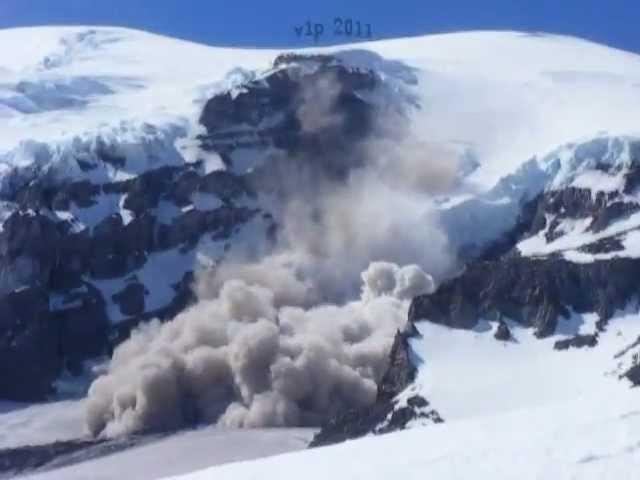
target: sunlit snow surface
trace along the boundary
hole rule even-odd
[[[633,164],[631,148],[640,148],[640,137],[628,135],[613,136],[599,134],[593,138],[577,142],[570,142],[543,155],[535,156],[501,178],[492,188],[474,195],[462,194],[447,198],[439,203],[442,224],[449,235],[450,246],[460,249],[473,244],[477,247],[486,246],[515,227],[517,221],[521,218],[524,205],[541,194],[573,188],[583,190],[595,200],[600,196],[610,195],[608,203],[623,202],[633,205],[640,205],[640,191],[626,188],[627,176],[638,166]],[[595,218],[591,216],[576,218],[546,214],[545,228],[517,243],[517,249],[522,256],[543,257],[553,254],[560,254],[567,260],[578,263],[586,263],[618,257],[639,258],[640,254],[639,236],[637,230],[640,226],[640,216],[637,212],[613,218],[606,227],[596,231],[591,228]],[[599,241],[617,239],[623,245],[620,250],[604,253],[586,253],[580,250]],[[552,226],[556,235],[551,241],[547,236]]]
[[[636,395],[627,392],[619,396],[611,396],[595,391],[592,396],[529,409],[423,427],[373,438],[367,438],[338,445],[254,461],[219,466],[193,474],[171,478],[175,480],[244,480],[266,478],[285,480],[324,480],[328,478],[344,480],[384,480],[388,479],[419,480],[430,478],[441,480],[493,479],[506,480],[538,480],[543,479],[570,480],[636,479],[640,461],[640,410]]]
[[[304,449],[315,431],[311,429],[227,430],[212,427],[204,427],[196,430],[182,432],[110,455],[84,462],[48,471],[26,475],[19,478],[38,480],[115,480],[120,479],[153,480],[169,475],[178,475],[197,471],[214,465],[260,458]]]
[[[589,191],[593,200],[599,193],[618,194],[616,201],[622,201],[632,204],[640,204],[640,194],[636,189],[627,193],[625,187],[626,175],[630,172],[631,162],[631,145],[640,145],[636,137],[599,137],[583,144],[563,146],[542,158],[530,161],[531,169],[521,169],[513,175],[517,183],[531,185],[533,194],[546,190],[560,190],[567,187],[573,187]],[[560,235],[555,240],[547,240],[546,236],[554,220],[553,216],[547,215],[546,227],[536,234],[519,242],[516,248],[523,256],[542,257],[559,252],[567,260],[578,263],[588,263],[620,257],[636,258],[640,257],[640,215],[636,212],[612,220],[609,225],[598,231],[590,229],[595,217],[567,218],[560,220],[556,230]],[[613,252],[599,253],[586,253],[579,248],[607,239],[618,239],[623,247]],[[536,175],[545,181],[535,182],[529,180]],[[606,173],[596,168],[597,164],[608,169]],[[520,197],[514,195],[511,199],[512,203],[516,203]]]
[[[414,84],[413,93],[423,107],[414,123],[427,141],[454,142],[472,147],[482,164],[473,179],[486,187],[534,154],[543,153],[567,141],[607,131],[612,134],[627,133],[637,128],[635,114],[640,108],[640,59],[635,55],[569,37],[503,32],[469,32],[373,42],[307,51],[336,52],[351,66],[373,67],[386,76]],[[234,87],[252,76],[251,72],[267,70],[279,51],[209,47],[134,30],[97,27],[41,27],[0,30],[0,44],[12,46],[0,54],[0,154],[16,149],[22,141],[59,142],[102,132],[136,137],[146,123],[163,131],[190,131],[205,100],[217,91]],[[30,153],[12,161],[30,162]]]
[[[578,334],[593,334],[598,316],[594,314],[574,315],[569,319],[560,318],[556,335],[543,339],[535,338],[532,330],[519,327],[514,323],[509,323],[514,341],[500,342],[493,337],[494,325],[482,321],[474,331],[454,329],[426,322],[416,324],[423,337],[410,341],[421,365],[416,383],[404,395],[419,392],[433,404],[445,419],[454,420],[535,407],[546,404],[591,395],[595,392],[609,392],[613,396],[629,389],[630,383],[618,379],[622,371],[618,363],[626,364],[626,358],[615,358],[616,354],[640,337],[640,316],[635,313],[621,313],[611,320],[606,331],[600,333],[598,343],[594,348],[571,348],[565,351],[554,351],[553,346],[557,340]]]
[[[265,69],[276,52],[213,48],[141,32],[117,28],[54,27],[0,30],[0,43],[11,46],[0,54],[0,119],[3,126],[0,136],[0,151],[13,148],[22,140],[33,139],[42,142],[49,142],[88,132],[94,133],[104,128],[130,124],[132,128],[143,123],[160,126],[172,123],[186,125],[186,121],[199,112],[203,102],[211,92],[231,84],[218,85],[228,72],[239,66]]]
[[[61,440],[68,440],[85,436],[84,425],[84,401],[69,400],[42,404],[24,404],[4,401],[0,401],[0,449],[11,448],[26,445],[39,445]]]

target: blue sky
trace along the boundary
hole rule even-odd
[[[335,17],[350,18],[363,24],[369,23],[374,38],[383,38],[472,29],[510,29],[570,34],[640,53],[640,0],[527,0],[351,0],[314,0],[310,1],[278,0],[0,0],[0,28],[47,24],[81,24],[129,26],[210,44],[258,46],[300,46],[314,44],[314,39],[303,34],[298,38],[293,28],[308,21],[325,25],[325,33],[318,39],[321,44],[345,42],[345,37],[334,36],[330,30]]]

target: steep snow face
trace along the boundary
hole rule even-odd
[[[0,449],[12,448],[27,445],[37,445],[83,437],[85,433],[83,421],[84,401],[67,400],[43,404],[29,404],[0,401]]]
[[[470,144],[477,153],[481,166],[472,178],[481,185],[490,186],[521,162],[535,154],[543,154],[570,140],[592,137],[603,130],[611,134],[634,133],[634,114],[640,102],[638,83],[640,63],[635,55],[567,37],[501,32],[472,32],[373,43],[370,48],[387,57],[400,59],[420,69],[422,99],[426,112],[421,126],[430,138],[436,140],[456,140]]]
[[[374,42],[319,49],[308,49],[304,52],[335,53],[355,67],[374,68],[389,77],[414,82],[413,96],[423,105],[419,127],[428,141],[456,143],[475,150],[481,165],[472,178],[482,189],[494,183],[502,174],[533,154],[545,152],[570,139],[591,136],[599,132],[626,133],[635,121],[633,114],[640,106],[640,60],[634,55],[573,38],[510,32],[470,32]],[[251,71],[268,69],[277,51],[209,47],[133,30],[97,27],[42,27],[0,30],[0,43],[12,46],[0,55],[0,154],[16,148],[22,141],[57,142],[90,133],[117,131],[121,128],[137,133],[147,123],[165,132],[169,125],[190,129],[204,101],[215,91],[232,88],[256,74]]]
[[[134,129],[146,123],[158,128],[166,124],[186,125],[186,121],[198,114],[202,103],[218,88],[228,88],[234,80],[220,84],[227,74],[238,66],[265,69],[275,55],[274,51],[244,50],[213,48],[142,32],[118,28],[56,27],[39,27],[0,31],[0,43],[12,46],[3,50],[0,60],[0,120],[3,126],[0,136],[0,152],[13,148],[21,141],[30,139],[48,143],[88,132],[95,133],[106,127],[117,127],[122,124]]]
[[[542,257],[557,253],[572,261],[583,262],[621,257],[638,257],[634,230],[640,225],[636,212],[640,206],[637,177],[640,167],[640,138],[633,136],[610,136],[602,135],[588,141],[567,144],[541,156],[536,156],[502,178],[490,190],[474,196],[445,198],[440,201],[442,220],[453,244],[461,251],[477,252],[514,228],[518,222],[532,222],[530,236],[521,240],[516,247],[523,256]],[[536,212],[524,212],[526,204],[541,196]]]
[[[603,137],[578,145],[569,145],[543,158],[539,163],[541,169],[548,174],[550,179],[546,187],[545,197],[539,209],[538,217],[545,216],[539,222],[538,231],[518,243],[517,248],[521,255],[533,257],[543,257],[556,254],[572,262],[585,263],[616,258],[638,258],[640,254],[639,232],[640,222],[640,199],[637,180],[640,167],[640,141],[636,138],[619,138]],[[554,207],[565,199],[562,208]]]
[[[634,348],[628,349],[640,336],[640,316],[636,312],[636,305],[630,306],[628,312],[621,311],[609,321],[607,330],[599,332],[597,345],[591,348],[572,348],[562,351],[553,348],[556,342],[580,334],[594,334],[598,314],[573,314],[571,319],[560,322],[556,334],[543,339],[536,338],[532,330],[507,321],[511,334],[510,341],[497,341],[494,337],[496,325],[481,321],[474,330],[452,329],[425,321],[416,324],[421,336],[410,340],[412,350],[419,360],[416,382],[400,395],[401,400],[417,393],[429,399],[446,421],[497,414],[510,411],[525,410],[577,398],[592,398],[599,392],[609,392],[615,398],[629,389],[629,382],[619,378],[631,364]]]

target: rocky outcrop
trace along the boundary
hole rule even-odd
[[[593,347],[597,345],[598,339],[598,334],[597,332],[593,334],[579,334],[569,338],[561,340],[556,341],[554,344],[554,349],[559,350],[566,350],[570,348],[574,348]]]
[[[365,101],[362,94],[374,90],[381,82],[373,71],[348,68],[332,57],[289,55],[284,54],[275,60],[276,70],[268,76],[248,82],[240,92],[217,95],[207,102],[200,117],[200,123],[206,127],[207,133],[199,136],[203,149],[218,152],[232,170],[237,168],[234,151],[245,148],[272,148],[286,155],[271,155],[268,163],[261,165],[250,177],[255,188],[262,189],[268,188],[286,189],[285,180],[292,175],[295,179],[301,176],[341,178],[351,169],[360,166],[365,157],[358,152],[359,143],[370,136],[374,127],[375,106]]]
[[[634,365],[625,372],[623,376],[631,382],[633,386],[640,386],[640,362],[636,361]]]
[[[58,355],[58,344],[55,340],[58,336],[57,325],[49,320],[49,301],[47,293],[43,289],[35,287],[18,290],[5,295],[0,301],[0,326],[2,333],[0,340],[0,397],[30,400],[39,400],[51,390],[49,381],[61,367]]]
[[[614,258],[605,262],[573,263],[557,256],[545,259],[520,257],[515,251],[496,260],[475,262],[468,266],[462,275],[441,285],[434,294],[416,297],[411,304],[409,319],[413,322],[424,319],[455,328],[471,329],[477,325],[480,318],[495,320],[505,317],[517,322],[524,326],[534,328],[538,337],[545,337],[554,333],[558,322],[569,318],[571,310],[580,313],[595,312],[599,314],[598,328],[603,329],[617,308],[623,308],[637,294],[640,269],[640,260],[628,258]]]
[[[494,334],[494,338],[501,341],[507,341],[512,339],[512,335],[508,326],[503,320],[499,320],[498,325]]]
[[[415,378],[417,372],[417,368],[411,360],[410,353],[409,338],[418,334],[411,324],[409,329],[405,331],[398,331],[394,339],[391,350],[389,354],[389,364],[382,378],[378,384],[377,401],[385,402],[390,401],[410,384]]]
[[[145,295],[150,294],[142,283],[133,282],[128,284],[124,289],[112,296],[113,300],[118,304],[122,313],[127,316],[134,316],[142,314],[145,310]]]
[[[299,178],[313,179],[312,186],[321,178],[340,181],[350,169],[359,166],[358,143],[372,133],[375,108],[360,95],[377,87],[380,79],[372,72],[347,68],[331,56],[285,56],[277,57],[273,69],[258,79],[248,81],[239,92],[223,92],[210,98],[199,119],[206,132],[198,138],[202,157],[218,154],[228,169],[210,171],[203,159],[188,163],[173,157],[167,165],[156,159],[162,148],[174,148],[162,136],[154,143],[123,148],[98,136],[96,142],[78,143],[79,152],[73,156],[84,178],[35,171],[13,175],[0,195],[12,209],[0,232],[0,398],[35,400],[46,398],[56,377],[64,370],[79,374],[84,359],[111,351],[138,323],[154,317],[171,318],[194,300],[191,285],[196,260],[195,251],[200,243],[220,244],[218,261],[222,260],[238,232],[251,221],[270,243],[276,241],[278,221],[260,205],[259,195],[264,192],[285,196],[291,185],[299,189]],[[250,146],[259,160],[251,167],[244,167],[235,153]],[[151,156],[149,168],[139,172],[139,156],[142,151]],[[158,299],[157,282],[163,283],[163,297]],[[150,136],[159,134],[152,126],[147,127]],[[23,365],[19,373],[11,369],[16,364]],[[122,171],[123,175],[108,176],[112,171]]]
[[[417,370],[410,357],[409,337],[417,334],[416,330],[411,329],[397,333],[389,356],[389,364],[385,373],[379,384],[375,403],[369,407],[347,409],[339,412],[325,422],[310,444],[311,447],[320,446],[336,443],[370,434],[380,434],[403,429],[412,421],[421,419],[436,423],[444,422],[437,411],[430,408],[429,402],[419,395],[413,395],[402,404],[395,398],[414,381]]]
[[[235,229],[252,219],[260,209],[234,203],[235,199],[252,195],[240,180],[231,175],[202,174],[192,166],[147,172],[130,181],[97,185],[84,181],[58,185],[46,185],[44,180],[32,182],[15,196],[18,208],[4,223],[0,236],[0,304],[5,311],[0,326],[0,357],[7,370],[17,362],[24,366],[20,374],[8,372],[2,375],[0,397],[16,400],[42,400],[51,392],[51,384],[63,369],[80,373],[83,360],[106,352],[112,348],[112,322],[126,320],[128,327],[162,312],[148,306],[146,301],[152,287],[129,277],[143,271],[155,255],[177,249],[186,253],[208,234],[222,241],[231,237]],[[158,217],[159,201],[171,204],[174,197],[186,196],[175,191],[184,185],[179,179],[196,174],[189,196],[189,207],[183,211],[176,205],[174,216],[169,221]],[[118,198],[119,211],[95,219],[94,225],[81,223],[81,219],[93,220],[84,210],[98,208],[108,202],[107,197]],[[174,314],[188,303],[187,285],[178,285],[174,298],[167,298],[163,306]],[[193,207],[191,198],[198,192],[213,196],[219,193],[219,205],[210,210],[200,210]],[[106,295],[102,288],[105,280],[115,287],[114,293]],[[110,318],[109,311],[120,311],[118,318]]]
[[[423,319],[455,328],[472,329],[481,318],[496,322],[506,318],[535,329],[537,337],[545,337],[554,333],[559,322],[569,318],[572,313],[596,312],[599,316],[597,328],[602,331],[615,311],[626,306],[630,300],[636,298],[639,286],[640,260],[624,253],[621,238],[631,230],[625,229],[606,235],[608,227],[640,210],[640,202],[628,193],[640,167],[640,150],[630,147],[629,167],[620,171],[617,166],[598,164],[597,168],[610,175],[619,175],[622,189],[607,192],[569,186],[546,190],[531,201],[524,204],[518,221],[514,228],[471,260],[461,275],[443,283],[434,294],[417,297],[412,304],[409,317],[412,322]],[[576,252],[593,256],[593,260],[575,261],[566,257],[563,250],[552,250],[548,253],[523,255],[516,245],[523,240],[535,236],[548,245],[568,234],[566,229],[586,220],[590,220],[584,233],[585,243],[574,248]],[[558,345],[558,349],[595,344],[596,337],[594,332],[588,336],[578,337]],[[574,153],[577,159],[582,153],[579,145]],[[594,146],[588,143],[589,155],[593,155]],[[600,260],[596,254],[612,254]],[[596,151],[603,155],[609,151],[601,149]]]

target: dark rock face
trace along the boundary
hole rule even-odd
[[[54,340],[57,336],[57,325],[47,320],[49,312],[49,303],[47,293],[38,287],[9,293],[0,300],[0,320],[3,333],[0,342],[0,397],[12,399],[39,400],[50,391],[49,378],[60,368],[59,361],[52,363],[51,359],[58,360],[57,353],[58,346]]]
[[[640,362],[636,361],[636,364],[631,367],[630,369],[625,372],[624,377],[628,379],[631,382],[633,386],[640,386]]]
[[[507,317],[525,326],[535,328],[537,337],[545,337],[554,333],[558,322],[570,315],[569,307],[578,313],[597,312],[600,316],[598,327],[603,329],[615,310],[623,307],[637,294],[638,286],[637,279],[640,272],[640,260],[627,258],[615,258],[607,261],[584,264],[570,262],[558,257],[542,259],[524,258],[514,252],[494,261],[482,261],[471,264],[461,276],[443,284],[434,294],[416,297],[412,302],[409,317],[412,322],[424,319],[452,327],[469,329],[476,326],[479,318],[494,319]]]
[[[80,373],[84,359],[111,351],[141,320],[172,318],[194,300],[191,290],[195,255],[189,255],[201,241],[222,242],[225,251],[242,225],[259,220],[269,243],[277,241],[278,225],[271,212],[261,210],[258,195],[265,191],[285,196],[288,186],[305,177],[312,186],[320,177],[340,181],[349,169],[359,167],[358,143],[371,134],[375,110],[360,94],[378,87],[378,77],[372,72],[345,68],[333,56],[282,56],[275,60],[273,71],[259,80],[248,82],[237,96],[225,92],[208,100],[199,119],[207,132],[199,138],[201,151],[218,153],[229,169],[207,171],[203,162],[161,164],[123,180],[99,182],[86,179],[62,180],[53,175],[16,177],[11,188],[3,191],[1,200],[15,204],[15,210],[3,224],[0,240],[0,398],[35,400],[46,398],[56,377],[65,369],[72,373]],[[131,173],[137,171],[136,161],[99,137],[94,146],[83,146],[76,160],[82,172],[104,171],[104,165]],[[161,255],[183,255],[179,273],[167,272],[173,297],[154,301],[153,280],[143,273]],[[265,159],[252,171],[242,171],[235,154],[238,149],[251,147]],[[322,105],[320,112],[305,112],[305,108]],[[275,158],[265,148],[279,149]],[[16,363],[22,365],[19,372],[11,370]],[[319,120],[310,128],[305,122]],[[300,68],[301,62],[314,68]]]
[[[145,311],[145,296],[149,293],[143,284],[134,282],[129,284],[121,291],[112,296],[114,300],[119,306],[122,313],[128,316],[133,316],[141,314]]]
[[[619,363],[618,364],[619,368],[625,371],[618,377],[621,379],[626,379],[631,382],[632,386],[640,386],[640,336],[637,339],[615,354],[614,357]]]
[[[371,433],[382,434],[404,429],[412,420],[423,419],[435,423],[440,423],[444,422],[436,410],[429,409],[429,404],[423,397],[415,396],[409,399],[412,403],[395,409],[392,402],[387,403],[377,402],[367,409],[351,409],[343,411],[332,417],[322,425],[322,429],[314,438],[309,446],[314,447],[324,446],[362,437]]]
[[[469,329],[475,327],[479,318],[496,321],[502,318],[509,318],[525,326],[534,328],[538,337],[545,337],[554,333],[559,322],[569,317],[571,309],[577,313],[594,312],[599,314],[598,329],[602,330],[615,311],[637,296],[640,262],[637,258],[619,257],[587,263],[571,262],[558,253],[538,257],[523,257],[515,246],[519,241],[531,236],[543,234],[547,242],[553,242],[565,234],[560,228],[562,221],[589,218],[593,219],[587,230],[595,233],[602,232],[614,222],[640,210],[640,204],[628,199],[623,192],[598,192],[594,195],[590,190],[568,187],[563,189],[547,191],[525,205],[515,228],[471,261],[462,275],[442,284],[434,294],[417,297],[411,304],[410,321],[425,319],[455,328]],[[580,247],[579,251],[592,254],[617,252],[623,249],[619,233],[596,239]],[[640,167],[640,156],[632,159],[634,165],[626,175],[627,186]],[[577,338],[566,345],[590,344],[596,339]]]
[[[575,348],[592,347],[596,346],[598,341],[598,336],[597,332],[593,334],[579,334],[567,339],[556,341],[554,345],[554,349],[559,350],[566,350],[571,347]]]
[[[630,352],[630,365],[620,378],[626,378],[635,387],[640,386],[640,351],[637,346],[640,346],[640,336],[637,340],[616,355],[615,358],[619,359]]]
[[[243,178],[229,172],[211,172],[205,175],[197,163],[149,170],[127,181],[97,184],[85,180],[56,184],[45,177],[33,181],[16,191],[13,197],[3,199],[15,203],[17,208],[6,220],[0,233],[0,397],[20,401],[42,400],[52,393],[52,383],[64,368],[73,373],[81,373],[83,360],[108,352],[139,322],[154,317],[168,318],[176,314],[194,299],[190,291],[191,276],[187,275],[174,286],[175,294],[161,309],[149,308],[146,301],[149,290],[142,282],[127,280],[153,259],[153,255],[173,249],[190,250],[206,235],[221,241],[231,237],[235,229],[250,221],[261,210],[246,206],[255,195]],[[96,218],[95,225],[83,225],[76,220],[75,213],[102,204],[119,202],[122,211]],[[192,206],[194,194],[203,194],[220,199],[220,205],[209,210],[200,210]],[[157,212],[161,201],[174,206],[178,213],[169,221],[159,219]],[[123,286],[106,297],[100,289],[100,281],[118,281]],[[126,320],[111,326],[107,306],[111,301]],[[121,166],[127,159],[114,158],[103,152],[102,159]],[[130,218],[125,220],[121,212],[129,212]]]
[[[175,298],[168,299],[165,311],[148,310],[145,300],[150,291],[140,282],[129,282],[127,278],[144,267],[153,255],[177,248],[191,250],[204,235],[210,234],[222,240],[230,237],[236,228],[251,220],[259,210],[235,204],[232,198],[249,194],[247,189],[238,190],[243,183],[232,175],[220,176],[212,183],[210,175],[201,175],[191,166],[147,172],[133,181],[94,185],[85,181],[57,186],[46,186],[33,182],[17,195],[18,208],[4,223],[0,238],[0,304],[6,311],[0,324],[0,357],[7,370],[0,385],[0,397],[16,400],[41,400],[51,393],[51,384],[64,368],[80,374],[83,360],[111,350],[111,328],[106,306],[108,302],[115,303],[130,327],[157,314],[177,313],[192,299],[185,291],[189,285],[177,286]],[[196,177],[191,195],[202,189],[221,193],[223,204],[211,210],[192,209],[178,215],[169,223],[159,222],[155,214],[160,198],[169,203],[176,187],[184,184],[173,180],[193,173]],[[131,217],[126,223],[119,212],[100,219],[93,227],[79,226],[60,215],[103,202],[105,196],[115,194],[124,199],[121,204],[130,206]],[[113,294],[105,298],[98,282],[118,280],[123,286]],[[17,362],[23,366],[19,373],[8,371]],[[16,304],[31,295],[24,306]],[[25,290],[15,290],[20,286],[26,286]]]
[[[378,386],[378,391],[375,403],[371,406],[357,409],[349,409],[339,412],[322,425],[320,432],[313,439],[309,446],[322,446],[360,437],[371,433],[380,434],[403,429],[410,421],[418,419],[425,419],[435,423],[444,422],[437,411],[429,408],[429,402],[418,394],[407,399],[406,405],[398,406],[395,397],[414,381],[417,370],[410,357],[410,347],[408,341],[410,337],[417,334],[416,330],[410,330],[397,333],[389,357],[389,365],[383,377]]]
[[[376,435],[401,430],[406,428],[409,422],[420,419],[429,421],[433,423],[443,423],[444,421],[437,411],[429,408],[429,402],[419,395],[416,395],[407,399],[407,405],[394,409],[389,419],[381,425],[375,431]]]
[[[30,287],[11,292],[0,299],[0,373],[0,398],[27,401],[41,400],[51,393],[51,382],[63,367],[73,372],[77,370],[82,359],[101,354],[108,328],[99,293],[90,288],[70,299],[68,307],[55,311],[51,311],[49,296],[45,289],[37,287]]]
[[[57,309],[51,312],[51,321],[59,325],[57,341],[59,346],[58,355],[64,363],[64,367],[71,373],[82,373],[82,361],[88,358],[94,357],[103,353],[110,329],[109,321],[105,311],[105,303],[101,292],[87,281],[82,287],[67,294],[63,298],[62,305]]]
[[[284,55],[277,58],[273,65],[281,68],[265,78],[249,82],[243,91],[234,96],[230,93],[214,96],[205,106],[199,121],[207,128],[207,134],[200,137],[204,149],[217,151],[233,167],[233,152],[239,148],[273,147],[286,151],[287,155],[270,159],[269,163],[252,176],[255,188],[264,188],[265,178],[282,181],[282,173],[299,175],[307,171],[321,177],[342,178],[348,170],[361,165],[363,158],[357,151],[358,144],[372,133],[375,108],[361,98],[359,93],[374,90],[380,81],[374,72],[346,68],[331,57],[319,56],[302,57],[298,55]],[[317,65],[309,71],[301,68],[300,61]]]
[[[414,380],[417,370],[410,358],[409,338],[418,332],[414,330],[402,332],[398,332],[395,337],[389,356],[389,364],[381,380],[378,385],[377,401],[387,402],[391,400]]]
[[[389,403],[385,404],[376,402],[372,406],[365,409],[350,409],[342,411],[332,417],[322,425],[320,432],[315,435],[309,446],[314,447],[323,446],[342,442],[347,440],[361,437],[371,433],[382,423],[393,410],[393,405]]]

